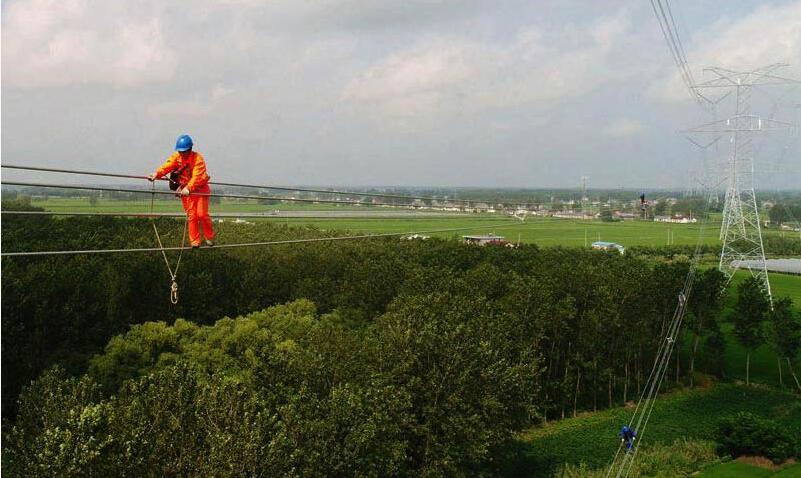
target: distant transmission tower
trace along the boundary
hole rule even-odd
[[[709,68],[705,70],[716,76],[712,79],[692,86],[697,90],[714,89],[722,94],[721,98],[733,94],[736,105],[734,115],[727,119],[715,121],[690,129],[690,133],[703,133],[726,134],[730,136],[731,147],[724,176],[727,183],[720,237],[723,244],[719,267],[730,279],[739,268],[744,267],[749,269],[754,277],[758,278],[772,303],[772,295],[766,265],[758,205],[754,188],[754,148],[753,141],[755,133],[788,129],[792,124],[764,118],[751,114],[751,97],[753,86],[798,85],[799,81],[775,75],[774,71],[786,65],[775,64],[750,71],[737,71],[721,68]]]
[[[580,203],[582,212],[586,211],[585,210],[585,203],[588,199],[586,195],[586,185],[588,178],[589,180],[588,176],[581,176],[581,184],[582,182],[581,191],[581,199]]]

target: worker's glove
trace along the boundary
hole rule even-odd
[[[187,187],[185,187],[180,191],[182,196],[189,196],[190,192],[189,188]]]
[[[157,176],[156,173],[152,173],[146,178],[151,182],[155,180]]]

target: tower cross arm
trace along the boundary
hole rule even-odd
[[[772,131],[794,129],[800,128],[798,124],[771,119],[761,117],[757,115],[737,115],[729,118],[706,123],[681,132],[685,134],[710,133],[720,133],[744,131]]]

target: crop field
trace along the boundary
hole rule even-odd
[[[225,199],[211,206],[212,217],[215,213],[240,213],[279,214],[273,217],[247,219],[277,222],[289,225],[312,225],[327,230],[345,230],[357,233],[395,233],[476,227],[477,232],[503,236],[511,242],[532,243],[543,246],[587,246],[598,240],[614,242],[627,246],[695,245],[700,237],[702,244],[713,245],[718,243],[719,215],[713,215],[711,220],[705,224],[671,224],[640,221],[606,222],[595,220],[588,221],[529,216],[524,223],[504,214],[481,213],[469,214],[362,206],[296,203],[260,204],[254,200],[240,200]],[[88,198],[33,198],[32,205],[56,212],[97,212],[146,213],[150,211],[150,198],[145,193],[140,200],[99,200],[92,204]],[[182,213],[181,203],[177,199],[160,197],[154,203],[153,211],[161,213]],[[468,234],[468,230],[462,233],[437,233],[432,235],[440,237]],[[311,217],[282,217],[294,213],[302,213]],[[765,235],[783,235],[781,231],[767,230]]]
[[[729,384],[719,384],[710,389],[701,389],[664,396],[656,402],[642,446],[652,443],[670,444],[679,439],[712,439],[719,419],[740,411],[745,411],[779,420],[791,429],[801,429],[801,401],[796,395],[771,389]],[[621,425],[630,418],[633,407],[620,407],[600,412],[554,422],[528,430],[519,437],[519,455],[515,468],[506,471],[509,476],[549,476],[560,463],[586,463],[593,468],[600,468],[609,463],[618,445],[617,434]]]
[[[584,246],[598,240],[616,242],[626,246],[658,246],[670,244],[695,245],[700,233],[703,244],[713,244],[717,243],[718,225],[714,221],[706,225],[669,224],[639,221],[631,221],[608,223],[596,220],[586,221],[529,216],[524,223],[500,214],[481,213],[457,216],[448,213],[443,217],[431,217],[431,212],[421,213],[417,216],[398,218],[392,216],[402,212],[406,215],[413,210],[351,206],[341,206],[330,204],[262,204],[249,200],[226,200],[211,206],[212,213],[265,213],[297,211],[315,211],[321,213],[316,217],[309,218],[277,217],[261,218],[257,220],[276,221],[290,225],[314,225],[322,229],[345,230],[364,233],[401,232],[413,232],[440,229],[465,228],[476,226],[476,230],[503,236],[512,242],[534,243],[543,246]],[[33,199],[32,205],[56,212],[106,212],[145,213],[150,211],[150,201],[145,194],[141,200],[100,200],[91,205],[89,198],[61,198]],[[159,198],[154,202],[154,212],[182,212],[180,200]],[[344,218],[326,217],[326,212],[353,212],[355,217],[366,211],[378,217],[364,217]],[[446,237],[454,234],[441,233],[436,235]]]
[[[736,461],[733,461],[706,468],[695,476],[699,478],[761,478],[765,477],[772,478],[801,478],[801,464],[792,465],[776,470],[767,469]]]
[[[774,298],[785,296],[791,297],[796,308],[801,308],[801,276],[797,275],[778,273],[769,273],[772,294]],[[749,272],[740,270],[736,273],[729,284],[727,300],[727,308],[733,306],[736,296],[736,287],[749,276]]]

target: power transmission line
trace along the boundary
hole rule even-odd
[[[214,218],[253,218],[276,219],[381,219],[420,220],[437,219],[455,217],[471,217],[469,213],[423,213],[417,212],[413,213],[373,214],[368,215],[360,214],[347,214],[323,215],[319,216],[304,214],[300,210],[296,215],[291,211],[284,214],[265,213],[229,212],[215,213]],[[1,210],[0,214],[6,215],[57,216],[100,216],[123,217],[186,217],[186,212],[155,212],[151,213],[123,212],[83,211],[36,211],[14,210]],[[331,211],[322,211],[326,214]]]
[[[446,198],[392,194],[386,194],[370,192],[347,191],[270,185],[260,185],[210,181],[209,184],[221,186],[261,189],[267,189],[292,192],[306,192],[336,195],[359,196],[394,199],[418,200],[423,201],[445,201],[461,203],[492,202],[487,200]],[[105,177],[132,179],[148,179],[147,176],[100,172],[92,171],[26,166],[2,164],[0,167],[8,169],[43,172],[48,172]],[[167,178],[158,178],[166,182]]]
[[[664,38],[684,83],[693,99],[700,105],[704,106],[709,100],[701,95],[695,88],[695,82],[690,68],[686,58],[686,53],[680,38],[678,28],[668,0],[651,0],[652,8],[657,19]]]
[[[364,239],[410,236],[417,234],[429,234],[464,231],[494,228],[501,228],[524,225],[520,221],[510,223],[481,226],[476,226],[456,228],[437,229],[395,233],[381,233],[319,238],[296,239],[229,244],[221,244],[210,247],[201,248],[198,250],[206,250],[292,244],[342,241]],[[91,254],[127,253],[144,252],[179,251],[190,249],[190,247],[166,247],[162,248],[134,248],[112,249],[78,250],[44,251],[1,252],[0,256],[5,257],[36,256],[72,255]]]
[[[238,199],[267,200],[312,203],[342,204],[347,205],[370,206],[399,207],[405,208],[412,207],[420,207],[413,204],[401,204],[381,202],[373,202],[365,203],[360,201],[348,200],[301,198],[273,196],[229,194],[205,193],[191,193],[192,196],[199,196]],[[97,191],[138,194],[153,194],[173,196],[180,195],[172,191],[158,191],[138,189],[118,188],[95,186],[88,186],[42,183],[36,183],[13,181],[3,181],[2,185],[8,185],[30,187]],[[474,210],[491,212],[496,210],[489,206],[472,206],[463,206],[468,209]]]
[[[638,400],[634,411],[628,424],[635,432],[641,443],[644,435],[660,389],[675,345],[681,332],[681,328],[695,281],[695,276],[697,271],[706,221],[702,221],[698,233],[695,248],[689,270],[682,287],[674,313],[662,339],[655,357],[654,364]],[[604,477],[626,478],[632,470],[640,445],[635,447],[633,453],[626,453],[619,460],[620,452],[624,445],[621,442]],[[709,190],[705,210],[704,217],[708,216],[712,195]]]

